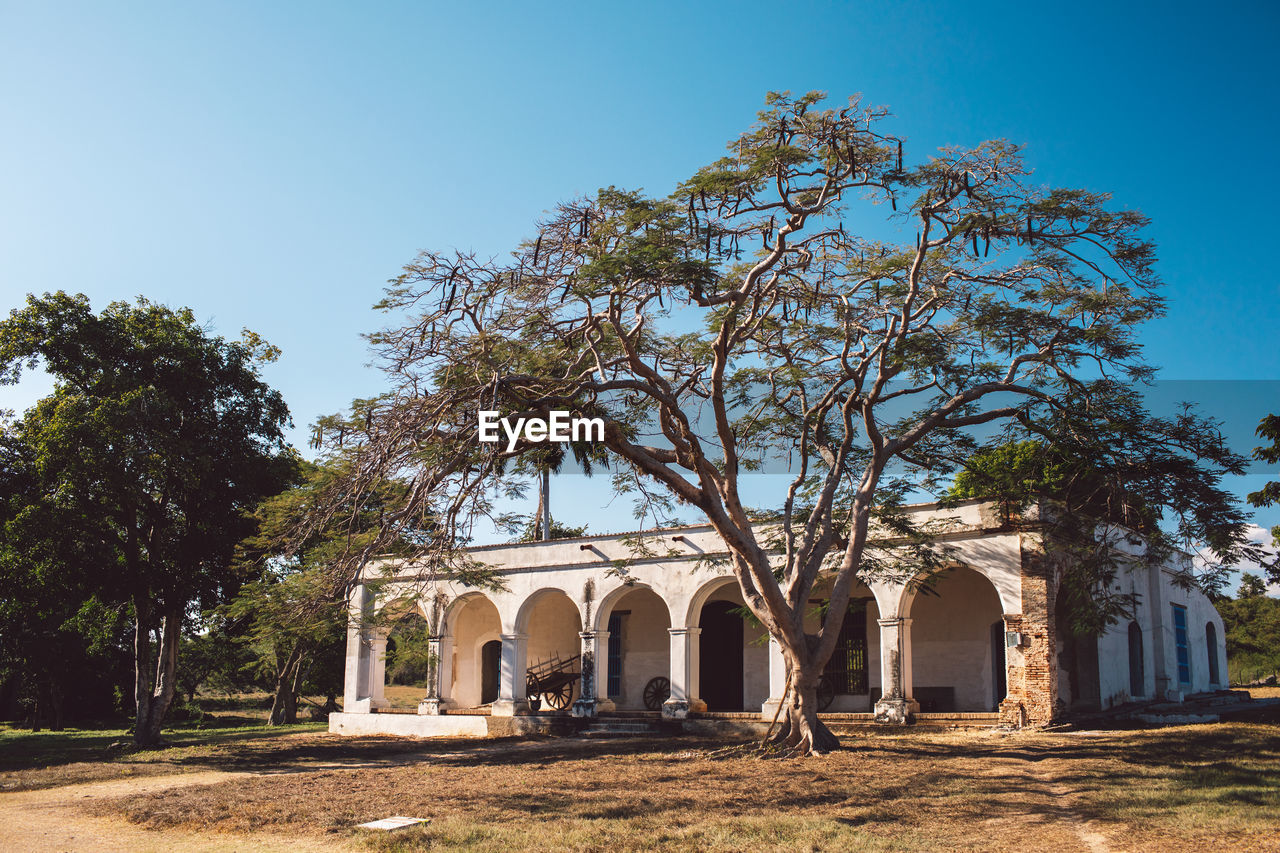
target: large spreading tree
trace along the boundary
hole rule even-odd
[[[607,458],[616,478],[650,501],[675,500],[702,514],[724,540],[747,606],[782,646],[789,688],[781,740],[797,751],[825,751],[837,742],[817,717],[817,683],[837,641],[854,579],[888,568],[877,538],[903,529],[893,504],[971,454],[994,431],[1001,442],[1069,429],[1080,446],[1105,446],[1111,432],[1124,429],[1127,446],[1140,448],[1154,427],[1127,385],[1150,377],[1134,333],[1163,310],[1146,219],[1095,191],[1043,188],[1033,181],[1017,147],[998,140],[913,160],[886,127],[887,112],[854,99],[831,108],[815,93],[770,96],[755,125],[730,144],[728,155],[699,170],[665,199],[613,188],[559,205],[508,258],[488,259],[464,252],[425,252],[405,269],[380,304],[396,318],[371,338],[393,388],[356,429],[328,437],[357,448],[347,489],[358,493],[393,475],[412,478],[406,501],[386,518],[386,533],[427,513],[440,521],[442,534],[420,556],[440,566],[455,560],[477,517],[493,511],[494,486],[536,465],[544,443],[478,441],[479,410],[526,417],[561,409],[606,420],[604,442],[574,452]],[[1242,464],[1209,442],[1184,453],[1191,474],[1213,491],[1217,476]],[[746,494],[752,470],[789,471],[767,513],[750,508]],[[1224,549],[1240,543],[1237,530],[1191,508],[1182,531],[1213,536]],[[829,607],[816,634],[804,629],[807,605],[819,584],[829,584]],[[376,554],[377,542],[349,555],[348,571]],[[1181,451],[1213,432],[1187,430]]]
[[[41,557],[68,595],[82,595],[129,608],[134,623],[136,743],[155,744],[175,690],[180,635],[184,620],[236,592],[243,579],[230,569],[234,546],[253,529],[252,509],[288,482],[296,460],[282,438],[289,414],[281,396],[262,381],[258,368],[276,352],[250,332],[240,341],[228,341],[202,328],[188,309],[175,310],[143,300],[113,303],[95,315],[86,296],[57,293],[34,296],[0,323],[0,385],[17,383],[24,369],[40,365],[56,381],[53,392],[4,428],[5,442],[23,450],[9,455],[26,465],[23,506],[11,507],[27,537],[7,546],[39,552],[43,543],[58,540],[59,548]]]

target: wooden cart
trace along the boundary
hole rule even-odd
[[[576,655],[568,659],[562,659],[556,654],[549,659],[527,667],[526,694],[530,709],[538,711],[544,699],[549,708],[560,710],[567,708],[572,700],[574,683],[582,677],[579,670],[581,655]]]

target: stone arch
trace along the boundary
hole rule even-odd
[[[483,649],[486,643],[501,640],[502,624],[499,608],[488,596],[480,592],[469,592],[457,598],[449,604],[444,617],[445,633],[448,638],[447,649],[441,648],[447,686],[443,698],[450,700],[454,706],[468,708],[480,706],[485,698]]]
[[[733,585],[736,589],[737,579],[732,575],[715,577],[702,583],[689,598],[689,602],[684,613],[683,626],[692,628],[697,627],[702,608],[709,599],[726,586]]]
[[[580,637],[583,625],[581,610],[577,602],[563,589],[556,587],[545,587],[534,592],[521,602],[515,622],[516,634],[524,639],[518,641],[523,651],[523,661],[518,653],[512,661],[515,673],[525,673],[526,681],[531,677],[530,671],[536,666],[556,660],[568,661],[581,652],[582,644]],[[566,701],[570,701],[577,696],[577,685],[573,685]],[[542,697],[546,708],[552,707],[548,693]],[[529,690],[525,697],[531,700],[536,699]]]
[[[769,697],[769,649],[765,630],[733,612],[744,605],[738,580],[732,575],[713,578],[702,583],[690,598],[685,613],[685,627],[697,629],[697,680],[693,687],[694,695],[712,711],[738,711],[761,707]]]
[[[932,576],[939,579],[959,570],[965,570],[981,576],[988,582],[997,599],[1001,615],[1017,614],[1021,612],[1020,577],[1006,577],[1006,573],[993,571],[982,566],[958,563],[946,567]],[[924,573],[920,573],[897,588],[898,596],[891,612],[905,618],[911,618],[913,606],[921,594],[921,588],[927,584],[927,577]]]
[[[615,708],[625,710],[658,710],[645,706],[645,689],[653,679],[669,679],[670,671],[671,639],[669,630],[672,626],[671,608],[660,593],[647,584],[636,583],[620,585],[601,598],[595,617],[596,631],[609,633],[599,647],[597,696]]]
[[[994,711],[1004,696],[995,696],[1006,670],[1003,632],[992,628],[1003,621],[1006,605],[988,574],[966,566],[955,566],[936,574],[926,594],[920,585],[910,585],[904,591],[904,618],[909,618],[913,695],[923,711],[951,712]]]
[[[873,705],[872,696],[882,694],[882,670],[879,621],[882,601],[896,602],[900,589],[884,584],[866,583],[855,576],[850,589],[850,607],[842,624],[836,647],[825,667],[824,674],[835,695],[827,711],[835,713],[846,712],[870,712]],[[816,634],[821,628],[825,611],[815,603],[829,601],[832,578],[824,578],[812,589],[811,600],[816,605],[808,608],[803,619],[806,632]]]
[[[601,631],[606,630],[610,613],[620,600],[632,592],[638,590],[648,590],[661,599],[668,612],[668,619],[671,624],[675,624],[671,607],[664,595],[648,583],[636,582],[631,584],[621,583],[611,589],[597,601],[592,618],[591,631]]]
[[[873,579],[865,580],[855,577],[855,584],[860,583],[870,591],[875,600],[877,610],[881,618],[893,618],[898,615],[904,592],[904,586],[901,582]]]
[[[519,602],[514,618],[509,624],[504,618],[504,629],[510,628],[510,633],[521,634],[527,634],[530,626],[531,616],[541,603],[563,597],[573,606],[577,616],[578,624],[582,624],[582,608],[574,594],[560,587],[549,586],[540,588],[532,592]]]
[[[412,613],[426,618],[427,614],[421,592],[415,588],[406,588],[402,585],[398,584],[378,590],[372,600],[371,614],[378,623],[384,624],[397,621]]]

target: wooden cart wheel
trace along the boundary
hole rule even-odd
[[[660,676],[652,679],[647,683],[643,691],[643,699],[645,707],[651,711],[659,711],[670,696],[670,683],[668,678]]]
[[[833,702],[836,694],[834,686],[830,678],[824,675],[820,680],[818,686],[817,693],[818,711],[824,711],[828,709]]]
[[[534,679],[530,678],[526,680],[526,698],[529,710],[536,712],[540,709],[541,704],[539,686]]]
[[[548,692],[544,694],[548,704],[552,708],[556,710],[562,710],[568,707],[572,698],[573,688],[573,682],[567,681],[553,691]]]

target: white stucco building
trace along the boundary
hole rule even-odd
[[[725,547],[708,525],[643,533],[647,556],[637,558],[632,534],[474,548],[469,555],[500,573],[506,588],[496,593],[453,584],[426,585],[412,565],[370,565],[352,591],[343,713],[331,715],[330,730],[344,733],[486,734],[504,717],[503,731],[532,729],[549,716],[586,716],[658,709],[668,720],[745,711],[771,718],[786,685],[779,647],[741,615],[742,597],[725,559]],[[1133,700],[1179,698],[1226,685],[1222,621],[1205,595],[1176,587],[1168,567],[1147,564],[1139,547],[1117,581],[1139,599],[1133,618],[1096,637],[1071,637],[1054,618],[1058,562],[1036,523],[1004,524],[990,503],[971,501],[943,510],[932,504],[909,508],[918,519],[946,525],[938,540],[947,550],[949,566],[923,589],[908,577],[872,578],[856,586],[837,651],[827,671],[833,699],[827,711],[866,715],[866,719],[897,724],[927,713],[988,713],[990,724],[1042,725],[1071,708],[1105,708]],[[416,608],[438,626],[430,642],[437,660],[416,713],[389,713],[384,691],[384,658],[390,623],[372,617]],[[531,697],[548,662],[576,657],[581,680]],[[825,600],[820,585],[811,599],[814,621]]]

